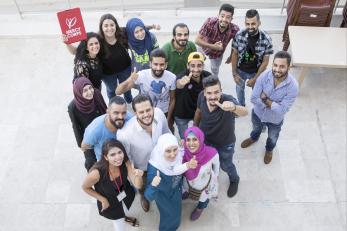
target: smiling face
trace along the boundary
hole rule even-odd
[[[160,77],[162,76],[167,66],[167,64],[165,58],[159,57],[153,57],[151,62],[150,63],[151,69],[154,76],[159,78]]]
[[[82,97],[88,100],[92,100],[93,98],[94,93],[94,89],[92,85],[85,85],[82,90]]]
[[[188,67],[189,70],[192,74],[192,78],[195,79],[200,78],[200,76],[203,71],[204,67],[204,63],[198,60],[193,60],[189,62]]]
[[[225,30],[228,27],[232,20],[233,14],[230,12],[228,12],[223,10],[219,13],[218,18],[219,23],[219,27],[221,30]]]
[[[287,61],[287,59],[283,58],[275,58],[273,62],[272,70],[273,76],[277,79],[283,78],[283,77],[287,76],[289,69],[289,65]]]
[[[169,161],[170,162],[176,161],[175,160],[178,153],[178,146],[174,145],[175,146],[170,146],[166,148],[164,152],[164,156],[165,160]]]
[[[206,87],[204,90],[204,95],[209,106],[215,107],[216,106],[216,102],[219,102],[221,98],[222,92],[221,88],[219,84],[217,84],[215,85]]]
[[[145,38],[145,31],[142,27],[138,26],[137,25],[134,31],[134,37],[139,40],[144,40]]]
[[[119,129],[123,127],[125,122],[125,119],[127,111],[126,112],[127,107],[126,104],[119,104],[113,103],[107,108],[108,118],[109,122],[116,128]]]
[[[107,161],[108,161],[111,166],[115,166],[117,167],[122,165],[124,159],[124,155],[123,151],[119,148],[117,147],[113,147],[112,149],[111,147],[106,156],[104,156]]]
[[[249,34],[250,35],[252,36],[257,34],[258,33],[258,29],[260,25],[260,21],[258,21],[256,16],[255,16],[251,18],[245,18],[245,25],[247,30]]]
[[[116,25],[114,21],[110,19],[105,19],[102,23],[102,30],[104,34],[104,37],[113,38],[115,37],[116,29]]]
[[[100,50],[100,45],[99,40],[95,37],[91,37],[87,42],[87,50],[90,56],[94,58],[95,57],[96,57]]]
[[[177,26],[175,30],[174,41],[176,44],[177,45],[181,47],[185,47],[187,45],[189,37],[189,32],[187,27],[181,27]]]
[[[199,139],[193,134],[189,134],[185,140],[185,142],[186,146],[191,153],[195,153],[199,148],[200,146]]]
[[[145,126],[149,126],[152,124],[154,116],[154,111],[153,107],[149,101],[142,101],[144,102],[136,103],[134,106],[137,119],[140,124]]]

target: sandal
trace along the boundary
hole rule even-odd
[[[124,218],[126,223],[127,223],[134,227],[139,227],[139,222],[136,218],[132,217],[129,217],[125,216]]]

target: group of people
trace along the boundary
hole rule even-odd
[[[236,138],[235,133],[235,118],[245,116],[249,113],[245,106],[245,85],[252,88],[251,102],[254,106],[251,116],[253,128],[249,137],[241,143],[241,148],[246,148],[258,140],[264,127],[268,128],[264,163],[269,165],[286,113],[294,102],[298,92],[296,80],[289,72],[291,57],[287,52],[280,51],[275,54],[271,69],[266,70],[273,48],[270,36],[260,29],[260,17],[256,10],[248,10],[245,17],[245,29],[241,30],[232,21],[234,9],[230,4],[222,4],[217,17],[208,18],[200,29],[194,44],[189,38],[189,30],[187,24],[179,23],[173,27],[173,38],[160,48],[155,35],[148,30],[160,29],[160,25],[145,25],[140,18],[133,18],[128,21],[125,28],[119,26],[115,17],[109,13],[101,16],[98,33],[87,33],[87,39],[76,45],[66,45],[71,54],[75,54],[74,65],[73,92],[74,98],[69,104],[68,109],[77,143],[85,155],[85,167],[88,172],[82,186],[83,190],[97,200],[99,214],[113,221],[115,230],[124,230],[125,222],[137,227],[140,223],[136,218],[127,216],[137,190],[140,196],[141,206],[145,212],[149,212],[151,201],[155,201],[160,213],[159,230],[164,231],[176,230],[180,225],[182,200],[188,199],[195,200],[197,204],[190,216],[191,221],[197,220],[208,205],[211,198],[218,197],[218,187],[218,177],[220,168],[227,173],[229,180],[227,196],[232,197],[236,195],[240,179],[233,161]],[[232,51],[228,60],[232,68],[232,75],[236,84],[237,99],[231,95],[223,93],[218,75],[224,52],[228,44],[232,39]],[[107,106],[101,93],[102,81],[105,85],[109,100]],[[207,56],[210,62],[211,72],[204,69]],[[140,93],[133,98],[131,88],[137,89]],[[178,131],[175,137],[175,124]],[[132,112],[127,109],[131,106]]]

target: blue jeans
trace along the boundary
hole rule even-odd
[[[235,143],[231,143],[222,147],[215,147],[217,150],[219,155],[220,165],[221,169],[227,173],[229,177],[230,182],[239,182],[239,177],[235,166],[233,162],[233,158],[234,150]]]
[[[208,199],[204,202],[200,202],[199,200],[197,207],[199,209],[205,209],[207,206],[209,202],[209,199]]]
[[[178,129],[179,135],[181,139],[184,139],[184,133],[187,128],[188,128],[188,123],[193,119],[188,119],[180,118],[175,116],[174,119],[175,122]]]
[[[216,76],[220,75],[219,74],[219,69],[222,62],[223,56],[224,55],[220,55],[222,56],[215,59],[211,59],[210,57],[211,69],[211,73]]]
[[[256,73],[248,73],[243,71],[239,69],[237,69],[237,72],[242,79],[240,82],[240,84],[236,84],[236,92],[239,104],[243,106],[245,106],[245,94],[244,90],[245,88],[245,84],[246,80],[250,79],[254,77]]]
[[[271,151],[275,148],[277,141],[278,140],[280,131],[283,124],[283,119],[279,125],[267,122],[261,122],[260,118],[254,113],[254,110],[252,110],[252,114],[251,118],[253,126],[253,129],[250,135],[251,139],[255,141],[257,141],[259,138],[261,134],[263,127],[263,126],[267,126],[268,130],[268,137],[266,143],[266,147],[265,145],[266,151]]]
[[[103,75],[103,80],[106,86],[107,94],[108,98],[110,99],[115,96],[115,90],[118,84],[117,83],[117,79],[119,83],[125,82],[124,81],[130,76],[131,72],[131,65],[124,70],[120,72],[110,75]],[[124,93],[124,97],[127,103],[131,103],[132,101],[132,99],[131,90],[128,91]]]

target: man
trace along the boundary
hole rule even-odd
[[[194,43],[190,41],[188,41],[189,37],[189,30],[187,25],[183,23],[177,23],[173,28],[173,39],[162,47],[162,49],[165,53],[168,61],[167,70],[177,75],[181,73],[185,70],[188,56],[190,53],[196,51],[196,47]]]
[[[266,32],[259,29],[261,22],[257,10],[251,9],[246,12],[245,23],[246,29],[238,32],[232,42],[232,56],[231,61],[233,77],[236,84],[236,90],[238,101],[241,105],[245,106],[245,93],[244,95],[245,82],[248,78],[247,86],[253,88],[257,78],[266,68],[268,64],[270,55],[273,54],[273,49],[271,37]]]
[[[202,80],[206,77],[211,75],[211,73],[204,70],[204,62],[205,58],[203,54],[199,52],[192,52],[188,57],[187,69],[177,77],[176,86],[176,98],[174,110],[174,120],[177,126],[179,134],[181,139],[184,139],[184,132],[188,127],[188,123],[193,120],[194,116],[197,106],[197,101],[199,93],[203,90]]]
[[[168,121],[173,121],[172,115],[175,103],[176,76],[169,71],[165,70],[167,66],[167,61],[166,56],[163,50],[159,49],[156,49],[151,52],[150,59],[150,63],[151,69],[142,70],[137,73],[136,69],[127,80],[117,86],[116,90],[116,94],[120,95],[132,88],[137,88],[140,92],[140,94],[148,94],[151,98],[154,106],[162,110],[166,116]]]
[[[129,120],[125,126],[117,132],[117,138],[121,141],[125,148],[128,156],[136,168],[144,171],[143,180],[144,181],[143,188],[139,190],[141,197],[141,206],[146,213],[149,209],[149,203],[143,195],[146,184],[146,172],[149,158],[154,147],[158,140],[159,136],[165,133],[170,133],[165,115],[160,109],[154,107],[151,99],[148,95],[140,94],[133,99],[132,105],[133,109],[136,116]]]
[[[222,60],[224,52],[228,44],[232,38],[234,38],[235,34],[239,31],[239,27],[231,22],[233,17],[234,11],[234,7],[229,4],[223,4],[220,8],[218,17],[212,17],[207,19],[201,28],[197,37],[195,43],[201,47],[204,53],[208,56],[210,60],[211,70],[212,74],[218,76],[219,70]]]
[[[197,108],[194,118],[194,124],[199,126],[205,135],[206,144],[215,147],[219,153],[220,165],[223,171],[224,171],[228,174],[230,183],[227,192],[228,197],[232,197],[237,193],[239,181],[239,177],[233,161],[234,147],[236,139],[235,134],[235,116],[246,116],[248,112],[246,108],[242,106],[239,106],[237,101],[233,96],[222,93],[221,85],[217,76],[209,76],[203,80],[204,91],[199,94]]]
[[[110,99],[106,113],[94,119],[88,126],[85,131],[83,141],[82,139],[81,148],[83,152],[89,149],[94,149],[95,154],[98,161],[101,157],[101,150],[103,143],[107,140],[112,139],[116,139],[116,136],[118,129],[122,128],[126,121],[127,121],[133,116],[129,113],[127,113],[127,103],[121,96],[115,96]]]
[[[261,133],[263,126],[267,126],[268,130],[268,136],[265,147],[266,149],[264,157],[264,163],[269,164],[272,159],[273,149],[275,148],[284,119],[285,115],[293,104],[298,94],[298,84],[294,77],[288,73],[290,67],[291,57],[289,53],[284,51],[280,51],[275,54],[272,69],[264,72],[260,75],[255,84],[250,101],[255,105],[252,111],[252,119],[253,129],[249,137],[241,143],[241,148],[246,148],[257,141]]]

